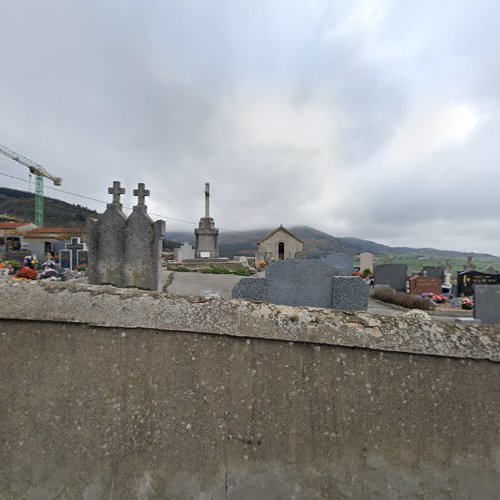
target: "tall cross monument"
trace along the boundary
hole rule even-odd
[[[210,217],[210,183],[205,183],[205,216],[200,219],[199,227],[195,229],[196,241],[196,258],[218,258],[219,255],[218,250],[218,237],[219,231],[215,226],[214,219]]]

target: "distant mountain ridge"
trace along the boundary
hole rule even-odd
[[[465,252],[449,250],[442,250],[431,248],[393,247],[377,243],[372,241],[349,237],[339,237],[338,239],[342,241],[361,252],[370,252],[376,254],[416,255],[429,256],[438,256],[444,258],[460,258],[469,256],[478,257],[492,258],[496,256],[487,253]]]
[[[491,254],[465,252],[427,248],[392,247],[364,239],[348,237],[335,237],[306,225],[287,228],[305,242],[305,255],[310,258],[317,258],[332,253],[341,252],[354,257],[363,252],[370,252],[376,255],[420,255],[424,257],[437,257],[442,259],[453,258],[465,258],[470,255],[479,258],[494,258]],[[79,227],[84,226],[88,217],[97,217],[99,213],[79,205],[69,203],[49,197],[45,197],[45,225],[55,227]],[[257,243],[276,228],[261,229],[240,231],[221,231],[219,238],[219,248],[221,256],[232,257],[236,255],[253,255],[257,248]],[[11,216],[23,220],[32,222],[34,218],[34,194],[24,191],[0,187],[0,214]],[[169,231],[167,226],[166,239],[182,243],[186,241],[195,244],[194,225],[190,231]]]
[[[371,241],[358,238],[344,237],[336,237],[307,226],[299,226],[287,228],[305,242],[305,254],[311,258],[318,258],[327,254],[341,252],[351,256],[356,256],[363,252],[370,252],[376,255],[420,255],[424,257],[436,257],[444,259],[451,258],[465,258],[470,255],[479,258],[494,258],[495,256],[484,253],[465,252],[427,248],[392,247]],[[257,243],[276,228],[252,230],[237,232],[221,231],[219,238],[219,248],[221,256],[231,257],[235,255],[253,255],[257,249]],[[167,239],[195,244],[194,230],[190,232],[169,231],[167,225]]]

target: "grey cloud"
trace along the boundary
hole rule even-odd
[[[213,182],[213,212],[219,226],[241,230],[262,226],[306,224],[337,234],[427,246],[438,240],[446,247],[500,252],[496,238],[499,228],[492,213],[499,213],[498,197],[490,196],[497,180],[500,71],[496,62],[499,14],[494,0],[481,0],[472,5],[449,0],[442,2],[320,2],[285,1],[253,2],[212,1],[208,2],[55,1],[43,2],[3,2],[0,53],[2,57],[0,140],[63,175],[65,189],[104,200],[111,180],[122,179],[129,189],[126,200],[132,203],[131,191],[137,181],[145,181],[152,189],[150,204],[158,214],[195,221],[201,216],[203,182]],[[386,153],[398,134],[423,106],[430,112],[450,103],[470,105],[479,118],[475,129],[461,142],[447,142],[420,156],[417,143],[408,142],[408,156],[398,170],[386,163]],[[261,106],[262,126],[241,127],[254,106]],[[23,176],[22,170],[0,157],[0,170]],[[275,120],[284,108],[294,124]],[[304,114],[303,137],[296,131]],[[191,227],[169,223],[169,227],[187,230]],[[25,188],[22,184],[7,180],[12,187]],[[61,195],[70,202],[83,201]]]

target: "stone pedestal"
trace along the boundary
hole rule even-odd
[[[217,258],[219,255],[217,242],[219,231],[215,226],[214,218],[207,217],[200,219],[199,228],[195,229],[196,241],[196,258]]]

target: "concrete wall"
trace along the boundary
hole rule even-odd
[[[32,308],[25,308],[25,316],[39,315],[44,321],[1,319],[0,329],[0,498],[158,499],[163,498],[303,499],[320,498],[465,498],[497,499],[500,495],[500,374],[499,329],[435,324],[420,316],[383,318],[361,313],[337,313],[324,310],[251,304],[229,301],[175,300],[159,294],[107,288],[24,284],[0,289],[0,318],[21,317],[14,304],[22,295],[32,300]],[[360,345],[349,347],[349,328],[355,328]],[[410,353],[424,344],[433,355]],[[390,340],[397,323],[403,341]],[[210,334],[194,333],[203,323]],[[184,330],[175,332],[170,321]],[[156,323],[156,328],[139,327]],[[91,312],[96,321],[87,321]]]

